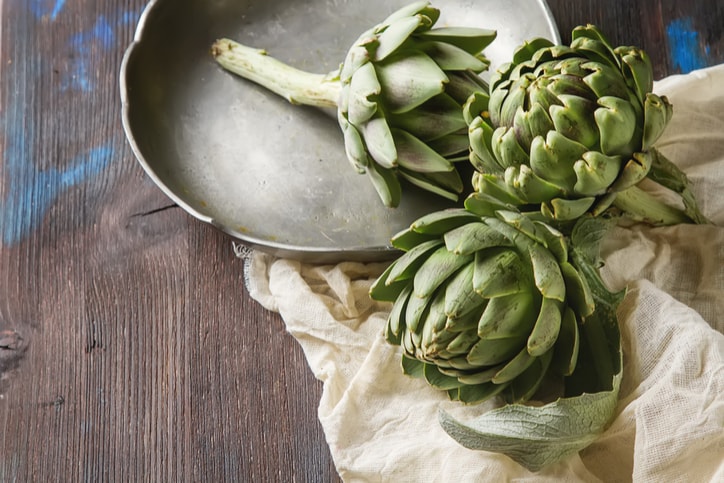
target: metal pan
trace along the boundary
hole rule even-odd
[[[421,216],[452,204],[408,185],[398,209],[384,208],[368,179],[353,170],[346,159],[342,137],[334,112],[292,105],[260,87],[221,70],[208,52],[215,39],[225,36],[268,51],[274,57],[307,71],[325,73],[336,69],[359,34],[408,2],[376,0],[354,1],[326,0],[151,0],[142,15],[134,39],[123,60],[120,79],[124,129],[135,154],[148,175],[175,202],[192,215],[215,226],[244,244],[282,256],[317,262],[388,259],[397,253],[389,244],[390,237]],[[499,37],[486,51],[494,68],[509,59],[514,49],[526,39],[541,36],[560,42],[557,29],[544,0],[496,0],[478,1],[440,0],[432,3],[442,12],[438,25],[465,25],[496,29]]]

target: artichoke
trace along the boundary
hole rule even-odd
[[[433,28],[439,17],[439,10],[431,7],[428,2],[417,2],[395,12],[381,23],[364,32],[352,46],[339,70],[327,75],[302,72],[268,57],[265,52],[249,48],[227,39],[216,41],[211,53],[225,69],[261,84],[295,103],[329,107],[337,105],[338,121],[343,132],[347,157],[359,173],[367,173],[385,206],[398,206],[401,196],[400,178],[431,192],[456,201],[464,186],[454,162],[468,160],[467,124],[462,113],[462,106],[470,95],[488,87],[478,75],[490,65],[481,52],[496,36],[495,31],[476,28],[453,27]]]
[[[474,404],[498,394],[510,402],[526,401],[534,395],[545,377],[567,376],[573,373],[578,359],[579,327],[595,310],[595,302],[586,279],[571,261],[567,239],[539,215],[524,214],[488,195],[474,192],[466,201],[464,208],[455,208],[432,213],[419,219],[393,239],[393,244],[405,252],[379,277],[370,290],[371,298],[394,302],[385,329],[386,340],[403,348],[403,368],[407,374],[423,377],[433,386],[447,391],[452,399]]]
[[[651,63],[646,53],[635,47],[614,47],[594,25],[575,27],[570,46],[554,45],[546,39],[535,39],[526,43],[515,52],[511,62],[499,68],[491,78],[489,92],[482,91],[471,96],[464,108],[469,127],[471,150],[470,159],[477,172],[474,176],[475,190],[490,194],[515,205],[538,204],[547,216],[561,220],[573,220],[585,213],[600,214],[619,198],[626,210],[638,210],[640,215],[664,223],[688,221],[687,217],[645,196],[636,186],[654,170],[658,173],[671,169],[671,164],[653,147],[672,116],[672,107],[666,98],[652,93],[653,79]]]

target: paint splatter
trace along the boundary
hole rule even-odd
[[[27,78],[27,66],[38,66],[42,70],[34,73],[41,74],[46,62],[37,52],[27,52],[25,44],[18,44],[14,57],[26,59],[24,62],[14,62],[5,66],[4,79],[13,84],[5,88],[14,94],[9,97],[0,122],[5,143],[2,155],[4,195],[0,202],[0,236],[4,245],[11,245],[19,242],[41,224],[48,211],[63,192],[81,184],[102,173],[108,166],[115,155],[112,142],[87,149],[70,160],[62,160],[52,164],[64,166],[40,169],[43,164],[35,144],[38,138],[35,128],[39,124],[32,114],[36,111],[27,107],[33,105],[35,98],[28,85],[32,85],[32,78]],[[61,85],[61,90],[70,89],[84,91],[93,90],[93,70],[91,66],[91,53],[107,52],[117,48],[116,30],[137,21],[140,12],[119,11],[113,18],[98,17],[90,29],[77,33],[69,38],[68,44],[73,62],[67,73],[68,77]],[[55,19],[63,10],[65,0],[44,1],[40,0],[30,0],[29,5],[32,13],[39,19]]]
[[[51,3],[47,0],[30,0],[29,6],[31,10],[38,19],[46,17],[53,21],[56,20],[61,13],[65,5],[66,0],[53,0]]]
[[[141,12],[122,11],[110,18],[103,15],[99,16],[91,28],[75,34],[69,39],[69,46],[72,61],[60,84],[62,90],[78,90],[82,92],[88,92],[93,90],[95,86],[92,67],[94,50],[99,50],[104,53],[117,47],[116,31],[136,22]]]
[[[40,171],[34,162],[33,149],[28,143],[35,139],[26,132],[21,132],[11,128],[7,134],[7,145],[3,156],[7,182],[6,198],[0,202],[0,222],[3,244],[13,245],[32,232],[42,221],[49,208],[53,205],[62,192],[98,175],[107,167],[114,156],[114,150],[110,144],[91,149],[72,160],[67,168],[61,169],[53,167]]]
[[[673,20],[667,27],[666,30],[669,47],[670,60],[673,67],[683,73],[687,73],[710,65],[709,57],[710,47],[702,43],[700,39],[700,34],[694,28],[692,19],[689,17]]]

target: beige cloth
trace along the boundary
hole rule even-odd
[[[465,449],[449,437],[436,422],[440,407],[464,421],[491,408],[492,402],[470,408],[447,400],[447,395],[401,373],[399,348],[388,345],[382,336],[389,305],[371,301],[367,294],[371,283],[384,268],[383,264],[341,263],[335,266],[315,266],[253,252],[246,263],[248,292],[265,307],[280,313],[290,333],[300,342],[314,375],[324,383],[318,412],[337,470],[346,482],[417,482],[580,481],[693,482],[724,481],[724,241],[724,229],[714,226],[616,227],[604,242],[604,279],[612,289],[629,288],[619,312],[624,356],[624,375],[615,419],[601,437],[585,450],[534,474],[502,455]],[[656,84],[656,93],[668,95],[675,107],[675,116],[659,145],[664,153],[688,173],[705,214],[719,226],[724,226],[724,64],[683,76],[672,76]]]

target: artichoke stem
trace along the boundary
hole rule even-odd
[[[683,211],[660,201],[650,194],[635,185],[618,193],[612,204],[637,221],[643,221],[657,225],[664,226],[693,222]]]
[[[266,51],[248,47],[228,39],[220,39],[213,44],[211,52],[216,61],[226,70],[259,84],[283,97],[293,104],[300,104],[321,107],[337,107],[341,86],[338,80],[334,79],[329,75],[309,73],[290,66],[267,55]]]

